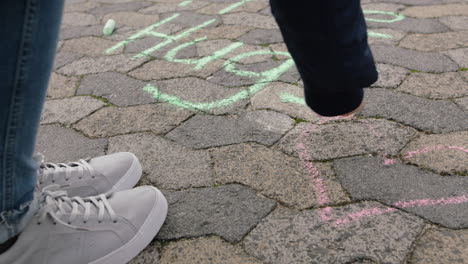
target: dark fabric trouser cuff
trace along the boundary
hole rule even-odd
[[[360,88],[342,92],[330,93],[315,94],[310,94],[306,97],[306,101],[309,107],[315,112],[320,115],[329,117],[343,115],[351,112],[360,106],[363,100],[364,96],[364,89]]]

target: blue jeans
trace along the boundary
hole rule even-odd
[[[272,12],[278,23],[287,46],[295,62],[304,83],[306,102],[312,110],[324,116],[335,116],[348,113],[355,109],[361,104],[364,94],[363,88],[367,87],[376,82],[378,76],[373,57],[367,41],[367,28],[359,0],[270,0]]]
[[[0,149],[0,244],[19,233],[30,220],[38,208],[38,199],[34,199],[37,174],[37,165],[33,158],[34,146],[42,108],[55,52],[64,0],[1,0],[0,5]]]

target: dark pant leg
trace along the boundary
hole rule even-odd
[[[367,42],[367,28],[359,0],[317,0],[313,1],[285,0],[270,0],[272,11],[279,25],[286,44],[296,64],[304,83],[306,103],[317,113],[324,116],[335,116],[348,113],[357,108],[362,101],[364,95],[363,88],[372,85],[377,79],[377,73],[372,55]]]
[[[34,145],[45,95],[55,52],[64,0],[1,0],[0,5],[0,243],[19,232],[26,222],[24,218],[31,217],[31,204],[36,183],[37,164],[33,159]]]

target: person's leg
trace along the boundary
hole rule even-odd
[[[55,52],[64,0],[2,0],[0,4],[0,145],[0,243],[7,241],[18,234],[29,221],[38,208],[37,199],[33,199],[36,184],[37,164],[33,159],[34,146],[42,108]]]
[[[322,116],[336,116],[346,114],[353,111],[361,105],[364,95],[363,88],[369,86],[377,80],[377,73],[372,55],[367,42],[367,28],[359,0],[330,0],[308,1],[291,0],[287,1],[281,0],[270,0],[272,11],[279,25],[286,44],[296,64],[304,83],[306,101],[310,108]]]

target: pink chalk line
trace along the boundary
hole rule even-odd
[[[456,197],[442,198],[436,200],[432,199],[422,199],[416,200],[402,201],[396,202],[393,206],[401,208],[405,208],[424,207],[442,205],[451,205],[464,203],[468,202],[468,194]],[[366,209],[353,213],[351,213],[344,217],[340,219],[335,220],[334,223],[336,225],[342,225],[347,224],[358,221],[364,217],[368,217],[376,215],[380,215],[396,211],[398,209],[392,208],[383,209],[377,208],[372,208],[370,209]]]
[[[434,146],[431,146],[424,148],[420,150],[413,151],[405,153],[404,159],[405,158],[411,158],[415,156],[433,151],[445,149],[451,149],[461,151],[467,153],[468,153],[468,149],[461,147],[455,146],[451,146],[438,145]]]
[[[311,175],[317,195],[317,201],[318,205],[324,205],[329,204],[330,200],[328,196],[328,192],[320,173],[316,166],[311,162],[312,158],[307,151],[304,143],[305,138],[311,133],[316,130],[316,126],[312,124],[304,130],[297,139],[296,150],[307,171]],[[401,208],[420,207],[443,205],[450,205],[468,202],[468,195],[445,198],[441,198],[436,200],[430,199],[422,199],[396,202],[393,206]],[[334,221],[334,225],[342,225],[357,221],[364,217],[369,217],[375,215],[380,215],[398,210],[394,208],[381,209],[379,208],[371,208],[352,213],[351,213],[340,219]],[[455,146],[440,146],[429,147],[416,151],[406,153],[405,158],[409,158],[415,155],[424,153],[435,150],[446,149],[456,149],[464,152],[468,152],[468,149]],[[324,221],[331,221],[332,207],[327,207],[319,210],[319,216]],[[319,120],[318,125],[325,124],[331,121],[351,119],[355,116],[344,117],[339,117],[327,118],[324,117]],[[369,128],[376,136],[380,137],[382,135],[366,120],[361,120],[365,123],[368,124]],[[384,164],[387,165],[395,164],[395,159],[387,158],[387,154],[383,154],[385,159]]]
[[[368,120],[360,120],[364,123],[367,124],[368,127],[371,132],[377,137],[381,137],[383,135],[379,132],[378,132],[374,126],[370,124]],[[395,164],[396,160],[392,158],[389,157],[388,153],[384,153],[381,155],[384,159],[384,165],[391,165]]]

